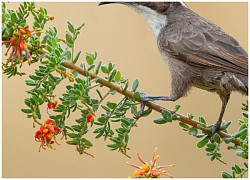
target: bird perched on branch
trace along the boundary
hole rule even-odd
[[[221,123],[231,92],[236,91],[244,95],[248,95],[248,55],[235,39],[226,33],[218,26],[195,13],[191,10],[182,2],[115,2],[127,6],[143,16],[152,29],[156,38],[159,50],[165,62],[168,64],[171,75],[171,92],[170,96],[148,96],[141,93],[142,103],[142,112],[146,102],[156,100],[175,101],[184,96],[186,96],[191,87],[195,87],[209,91],[214,92],[218,94],[222,102],[221,110],[217,121],[214,125],[212,129],[211,141],[213,142],[214,134],[220,130]],[[114,3],[114,2],[103,2],[98,5]]]

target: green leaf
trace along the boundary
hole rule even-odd
[[[82,138],[81,141],[84,145],[88,147],[92,147],[93,145],[90,141],[84,138]]]
[[[94,60],[92,56],[88,54],[86,56],[86,60],[88,64],[88,65],[92,65],[94,62]]]
[[[10,28],[14,26],[14,23],[11,21],[9,21],[7,25],[8,28]]]
[[[65,126],[65,129],[70,129],[68,130],[74,131],[74,129],[69,126]],[[54,116],[49,117],[53,119],[56,119],[52,117]],[[62,115],[58,115],[60,116]],[[61,118],[62,117],[60,117],[60,118]]]
[[[203,117],[199,117],[199,122],[203,124],[206,124],[206,122],[204,118]]]
[[[171,112],[165,109],[163,110],[162,110],[161,114],[164,119],[168,122],[172,122],[172,116]]]
[[[172,116],[172,120],[177,120],[181,117],[176,114],[173,114]]]
[[[225,178],[233,178],[230,174],[226,172],[222,172],[222,177]]]
[[[135,92],[133,96],[134,100],[139,101],[141,100],[141,96],[139,92]]]
[[[191,113],[190,114],[189,112],[188,117],[191,121],[194,117],[195,116]]]
[[[110,140],[113,141],[113,142],[118,144],[121,143],[122,140],[118,137],[111,137]]]
[[[125,138],[124,142],[125,140],[125,144],[128,144],[129,139],[129,135],[127,134],[126,134]]]
[[[115,76],[115,80],[116,82],[120,82],[121,78],[121,72],[119,71],[117,71]]]
[[[117,70],[113,70],[110,75],[109,77],[109,81],[112,81],[116,74]]]
[[[179,110],[181,106],[179,105],[175,105],[174,108],[175,111],[177,112]]]
[[[43,77],[33,75],[29,75],[29,77],[33,80],[41,80],[42,78]]]
[[[197,134],[196,136],[197,138],[201,138],[205,135],[203,134]]]
[[[245,167],[248,168],[248,163],[246,162],[244,162]]]
[[[142,112],[141,117],[145,117],[149,115],[152,111],[152,109],[148,108],[148,109]]]
[[[76,138],[80,135],[73,133],[68,133],[67,135],[71,138]]]
[[[244,112],[242,113],[245,118],[248,118],[248,112]]]
[[[113,64],[110,62],[109,61],[108,68],[109,72],[111,72],[113,70],[114,66],[114,64]]]
[[[137,106],[133,105],[131,107],[131,112],[133,115],[137,115],[138,114],[137,110]]]
[[[248,129],[246,128],[232,135],[236,138],[237,138],[241,136],[245,133],[247,133]]]
[[[231,121],[227,121],[229,122],[225,122],[221,127],[220,130],[222,131],[228,128],[228,127],[231,123]]]
[[[121,121],[127,125],[129,126],[134,123],[134,120],[131,118],[121,118]]]
[[[164,124],[168,122],[163,118],[157,118],[159,119],[155,119],[154,122],[154,123],[159,124]]]
[[[207,135],[206,137],[197,143],[197,147],[200,148],[204,147],[209,141],[209,137]]]
[[[216,145],[212,143],[210,143],[206,144],[207,147],[213,150],[214,149],[216,148]]]
[[[113,102],[108,101],[107,104],[107,106],[111,109],[115,109],[117,106],[117,104]]]
[[[102,72],[106,74],[110,73],[109,72],[108,67],[106,65],[102,65],[101,68]]]
[[[32,110],[30,109],[22,109],[20,110],[24,113],[28,113],[26,114],[32,113]]]
[[[69,49],[65,49],[67,50],[64,50],[61,54],[62,57],[68,54],[69,52],[70,54],[70,50]]]
[[[179,122],[179,125],[185,129],[189,129],[189,125],[183,122]]]
[[[66,141],[67,144],[72,145],[77,145],[77,142],[73,140],[71,141]]]
[[[219,135],[217,133],[214,135],[214,139],[216,143],[220,144],[221,140]]]
[[[127,80],[123,89],[122,87],[123,92],[127,91],[128,85],[129,84]]]
[[[6,17],[4,13],[2,13],[2,23],[4,24],[6,20]]]
[[[246,124],[242,124],[239,129],[238,131],[240,131],[246,128],[248,128]]]
[[[92,64],[92,65],[88,67],[87,71],[89,71],[95,67],[95,64]]]
[[[82,30],[80,29],[85,25],[84,22],[81,26],[76,29],[76,30],[80,31],[78,30]]]
[[[139,80],[137,78],[133,83],[132,87],[132,91],[135,92],[139,85]]]
[[[119,148],[119,144],[109,144],[107,145],[110,149],[111,147],[111,150],[115,150]]]
[[[92,107],[94,111],[97,111],[99,107],[99,104],[93,104]]]
[[[215,159],[216,155],[214,153],[210,158],[211,162],[212,161]]]
[[[27,80],[25,81],[28,86],[36,86],[37,84],[37,83],[31,80]]]
[[[241,169],[238,165],[233,166],[235,167],[235,170],[237,174],[240,174],[242,170]]]
[[[98,75],[101,65],[102,65],[102,61],[100,61],[97,66],[95,72],[96,75]]]
[[[118,128],[117,130],[116,128],[116,132],[120,134],[124,134],[126,131],[126,129],[122,128]]]
[[[193,127],[194,128],[190,128],[188,134],[191,135],[196,136],[198,132],[198,130],[197,129]]]
[[[13,12],[11,15],[11,21],[14,23],[16,23],[18,19],[15,13]]]
[[[75,131],[80,132],[82,131],[82,127],[78,125],[73,125],[72,127]]]
[[[57,47],[57,42],[55,38],[53,38],[52,37],[51,42],[53,48]]]
[[[67,32],[66,35],[66,42],[69,47],[72,47],[74,42],[71,36],[71,34],[70,36]]]
[[[72,22],[71,24],[68,20],[67,22],[68,24],[68,28],[70,32],[74,34],[75,32],[74,26],[72,24]]]
[[[76,63],[80,56],[81,52],[80,50],[75,57],[73,61],[74,65]]]
[[[228,144],[232,141],[232,138],[225,138],[224,141],[227,145]]]

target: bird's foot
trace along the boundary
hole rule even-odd
[[[140,98],[141,102],[140,109],[137,115],[134,116],[135,119],[139,119],[142,115],[144,111],[146,104],[148,101],[153,101],[149,98],[150,97],[145,94],[141,92],[136,92],[140,94]]]
[[[210,140],[213,144],[215,142],[214,138],[215,134],[219,132],[220,130],[220,126],[221,124],[218,120],[213,126],[211,130],[211,136]]]

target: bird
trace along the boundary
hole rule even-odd
[[[146,102],[159,100],[166,101],[175,101],[183,97],[187,96],[192,87],[194,87],[218,94],[222,103],[220,113],[216,122],[212,127],[210,140],[214,143],[214,136],[220,129],[224,113],[232,92],[238,92],[244,95],[248,96],[248,54],[233,37],[222,30],[219,26],[195,13],[183,2],[102,2],[98,5],[117,3],[125,5],[139,14],[144,18],[151,28],[156,39],[159,51],[163,59],[168,65],[171,76],[171,91],[169,96],[151,96],[141,93],[141,97],[142,103],[140,113],[142,113]]]

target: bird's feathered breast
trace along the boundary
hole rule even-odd
[[[167,52],[172,58],[184,61],[190,65],[202,68],[210,68],[208,67],[219,69],[223,71],[230,72],[238,73],[244,75],[248,75],[248,56],[245,51],[234,38],[227,34],[220,28],[211,22],[201,17],[190,10],[186,8],[182,7],[178,7],[174,12],[167,15],[168,23],[161,31],[158,37],[158,45],[162,53],[163,52]]]

